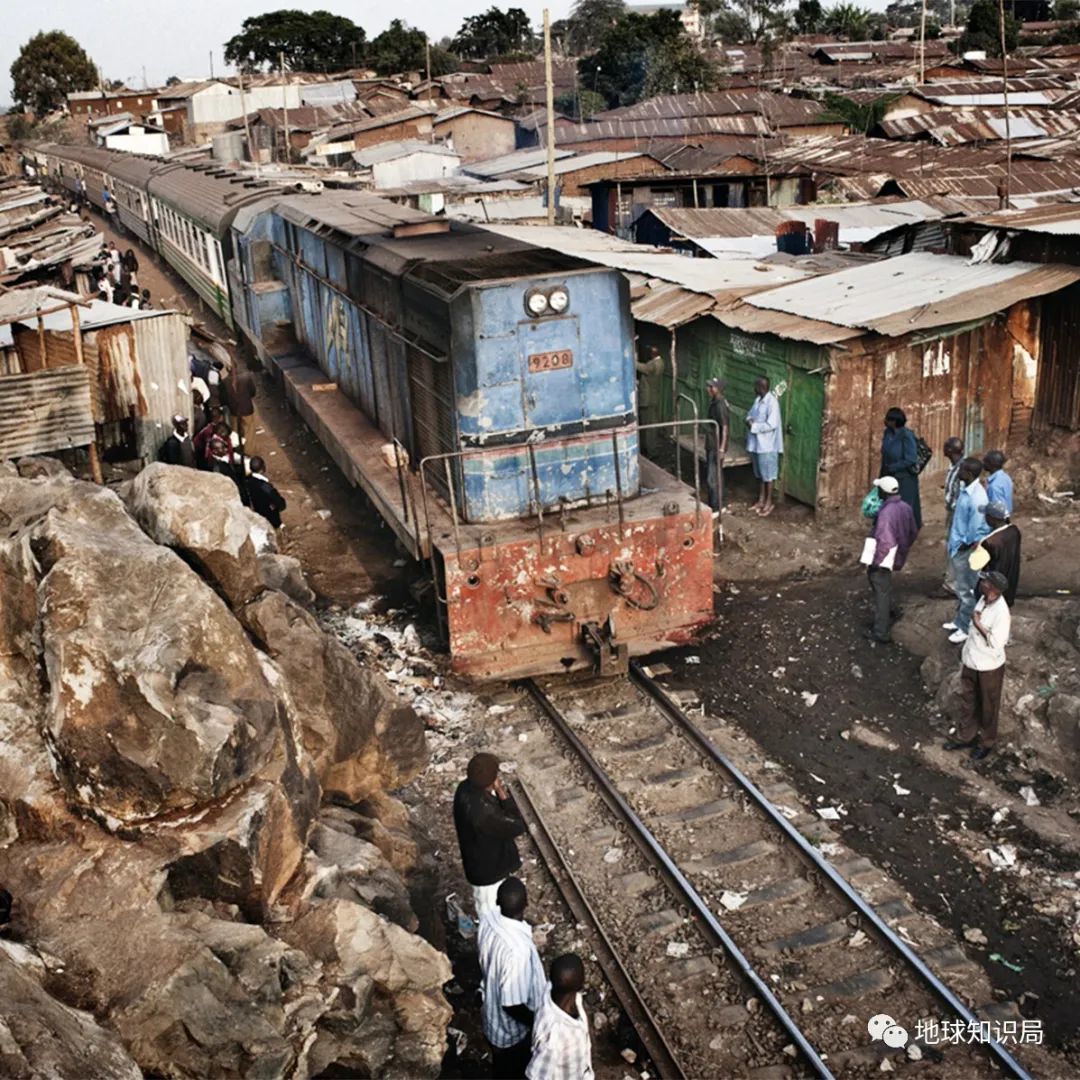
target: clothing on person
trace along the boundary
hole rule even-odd
[[[961,715],[957,733],[957,741],[977,743],[980,747],[991,748],[996,742],[1006,658],[1005,649],[1011,630],[1011,614],[1003,596],[999,596],[991,605],[982,597],[975,608],[982,625],[983,633],[973,626],[962,651],[961,694]]]
[[[217,454],[212,451],[208,459],[208,466],[210,471],[227,476],[233,480],[244,506],[249,506],[249,498],[244,476],[242,464],[233,460],[231,450],[226,454]]]
[[[1009,523],[995,529],[980,541],[981,546],[986,549],[990,557],[988,562],[984,568],[985,572],[997,571],[1003,574],[1008,581],[1008,586],[1003,595],[1006,602],[1010,608],[1014,605],[1020,575],[1022,533],[1015,524]]]
[[[255,433],[255,418],[253,413],[247,414],[234,414],[238,437],[246,449]]]
[[[257,386],[253,375],[247,371],[241,371],[234,368],[225,385],[226,403],[232,416],[237,417],[248,417],[254,413],[254,407],[253,400],[257,392]]]
[[[547,983],[543,967],[533,939],[531,926],[526,921],[505,917],[498,908],[486,912],[480,917],[477,942],[482,979],[483,1002],[482,1019],[485,1037],[494,1048],[507,1049],[515,1046],[528,1038],[530,1028],[506,1012],[506,1007],[524,1004],[534,1015],[539,1011]]]
[[[945,534],[946,539],[945,544],[945,569],[943,585],[946,590],[955,594],[956,590],[956,584],[955,577],[952,566],[952,560],[949,553],[948,546],[948,541],[951,531],[954,514],[954,509],[946,509]]]
[[[573,1018],[552,1000],[549,983],[534,1022],[532,1042],[532,1057],[526,1071],[527,1080],[593,1080],[594,1074],[591,1061],[591,1043],[587,1016],[584,1010],[581,994],[577,995],[576,1008],[577,1016]]]
[[[281,511],[285,510],[287,505],[286,501],[273,484],[263,473],[253,472],[247,478],[247,486],[250,506],[254,511],[262,516],[276,529],[281,527]]]
[[[723,502],[723,455],[719,448],[726,443],[730,425],[730,408],[726,398],[719,394],[710,399],[706,416],[717,424],[717,430],[708,425],[706,437],[707,485],[710,508],[715,511],[721,510]]]
[[[953,620],[959,632],[968,633],[971,623],[971,616],[977,601],[976,589],[978,584],[978,572],[970,566],[969,555],[970,549],[965,548],[950,557],[955,585],[957,601]]]
[[[875,543],[874,555],[867,571],[874,607],[874,620],[871,632],[874,639],[883,642],[890,640],[890,632],[895,609],[893,597],[893,572],[902,569],[910,549],[918,535],[912,508],[897,494],[887,495],[875,518],[872,533]]]
[[[1013,481],[1003,468],[988,474],[986,485],[987,500],[991,502],[1001,502],[1005,507],[1010,516],[1013,511]]]
[[[779,472],[779,455],[774,452],[750,452],[751,463],[755,478],[764,483],[771,483],[777,480]]]
[[[912,509],[917,527],[921,529],[922,525],[919,479],[917,468],[918,458],[915,434],[905,426],[896,428],[886,427],[882,438],[880,476],[892,476],[898,481],[900,496]]]
[[[756,397],[745,418],[750,421],[746,443],[747,450],[749,454],[778,455],[783,453],[782,417],[778,400],[772,390]],[[767,480],[763,475],[758,479]]]
[[[498,910],[497,899],[498,890],[505,878],[488,885],[472,885],[475,914],[478,921],[485,913]]]
[[[526,832],[526,827],[511,797],[501,800],[493,793],[479,787],[467,779],[459,784],[454,796],[454,820],[460,847],[465,876],[471,885],[482,886],[498,883],[522,865],[514,838]]]
[[[161,446],[158,455],[158,460],[166,464],[196,468],[196,453],[192,440],[187,432],[180,434],[174,430]]]
[[[980,598],[973,611],[980,616],[982,632],[973,627],[962,650],[961,661],[965,666],[977,671],[993,670],[1005,664],[1006,658],[1005,650],[1011,631],[1011,613],[1003,596],[988,605],[984,596]]]
[[[963,487],[958,498],[950,530],[948,542],[949,555],[954,556],[959,552],[971,548],[990,532],[984,515],[981,511],[988,501],[986,491],[977,478]]]
[[[950,512],[954,509],[961,488],[960,467],[963,460],[961,456],[950,467],[946,475],[945,486],[945,509]]]

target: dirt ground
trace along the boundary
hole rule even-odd
[[[921,683],[918,657],[898,646],[874,647],[860,636],[868,613],[865,580],[856,564],[864,528],[858,520],[822,526],[805,507],[787,503],[764,521],[747,510],[753,496],[746,476],[731,476],[723,547],[716,560],[717,624],[705,643],[663,657],[675,671],[674,685],[695,689],[710,709],[744,730],[805,797],[844,804],[844,842],[900,880],[924,910],[955,932],[957,942],[984,967],[1002,1000],[1014,1000],[1045,1025],[1047,1042],[1080,1062],[1076,993],[1080,944],[1080,794],[1073,780],[1034,769],[1006,729],[1000,752],[978,767],[939,749],[948,728]],[[327,612],[391,611],[396,614],[362,631],[401,686],[425,711],[431,727],[432,767],[405,795],[436,851],[435,900],[464,889],[449,820],[449,799],[469,754],[495,740],[501,725],[496,700],[476,697],[446,679],[438,659],[415,663],[416,649],[400,635],[408,621],[427,634],[407,595],[413,573],[366,502],[345,480],[270,382],[260,381],[255,448],[288,501],[282,547],[300,559]],[[1066,501],[1049,503],[1031,496],[1020,500],[1016,519],[1024,533],[1024,560],[1019,603],[1029,596],[1080,595],[1080,513]],[[945,615],[950,607],[939,583],[943,566],[943,516],[937,490],[923,486],[925,527],[898,585],[899,596],[939,597]],[[483,1069],[474,1000],[475,955],[452,929],[445,942],[455,961],[455,1025],[467,1037],[461,1060],[448,1061],[448,1075],[479,1075]],[[529,852],[525,870],[534,901],[533,922],[548,923],[552,945],[573,948],[576,934]],[[168,270],[140,251],[140,281],[161,302],[183,307],[192,295]],[[601,1048],[607,1077],[634,1073],[617,1058],[630,1036],[618,1030],[617,1011],[596,1001],[593,1008],[615,1017]],[[1053,825],[1030,823],[1019,790],[1030,785]],[[997,869],[987,853],[1011,847],[1015,864]],[[225,335],[225,328],[204,316],[209,328]]]

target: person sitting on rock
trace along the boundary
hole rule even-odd
[[[486,911],[480,921],[477,940],[479,959],[483,981],[483,1031],[492,1050],[492,1076],[499,1078],[523,1079],[530,1056],[533,1020],[546,991],[546,976],[533,938],[532,927],[524,920],[528,897],[524,882],[513,876],[504,879],[497,892],[497,908]]]
[[[189,432],[189,422],[187,418],[178,414],[172,418],[173,431],[163,444],[159,451],[158,460],[167,464],[195,468],[196,462],[195,450]]]
[[[252,456],[249,463],[250,472],[246,480],[250,507],[261,515],[276,529],[281,527],[281,511],[286,509],[286,501],[265,475],[265,461],[259,456]]]
[[[491,753],[478,753],[468,762],[466,779],[460,783],[455,793],[453,812],[465,875],[473,889],[477,919],[495,907],[498,888],[507,876],[521,867],[521,860],[514,840],[527,829],[514,802],[499,777],[499,760]]]
[[[593,1080],[594,1073],[591,1061],[591,1044],[588,1020],[583,1007],[584,965],[576,954],[566,954],[556,958],[550,965],[550,987],[544,997],[533,1028],[532,1056],[526,1071],[527,1080]]]

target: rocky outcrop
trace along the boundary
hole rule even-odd
[[[63,1077],[303,1077],[362,1070],[365,1076],[436,1074],[449,1013],[440,987],[450,974],[445,958],[411,932],[416,925],[403,875],[415,863],[415,845],[404,809],[384,788],[407,781],[426,760],[420,722],[382,702],[363,715],[356,702],[371,699],[368,674],[293,599],[270,587],[234,491],[212,475],[154,465],[133,481],[125,498],[44,469],[33,481],[0,471],[0,816],[0,883],[14,895],[13,932],[50,962],[33,968],[0,953],[0,1075]],[[348,786],[364,795],[362,805],[323,805],[323,779],[342,767],[366,778]]]

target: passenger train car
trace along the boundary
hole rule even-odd
[[[455,670],[484,679],[588,668],[607,673],[624,669],[628,658],[689,640],[712,616],[712,516],[690,489],[639,455],[633,336],[626,281],[619,272],[387,202],[367,192],[297,193],[256,185],[227,173],[94,151],[48,146],[37,150],[51,176],[65,183],[75,164],[101,170],[119,214],[131,215],[131,230],[157,249],[209,301],[227,300],[230,319],[348,478],[362,488],[412,557],[429,563],[436,606]],[[106,161],[79,162],[68,154],[106,154]]]

